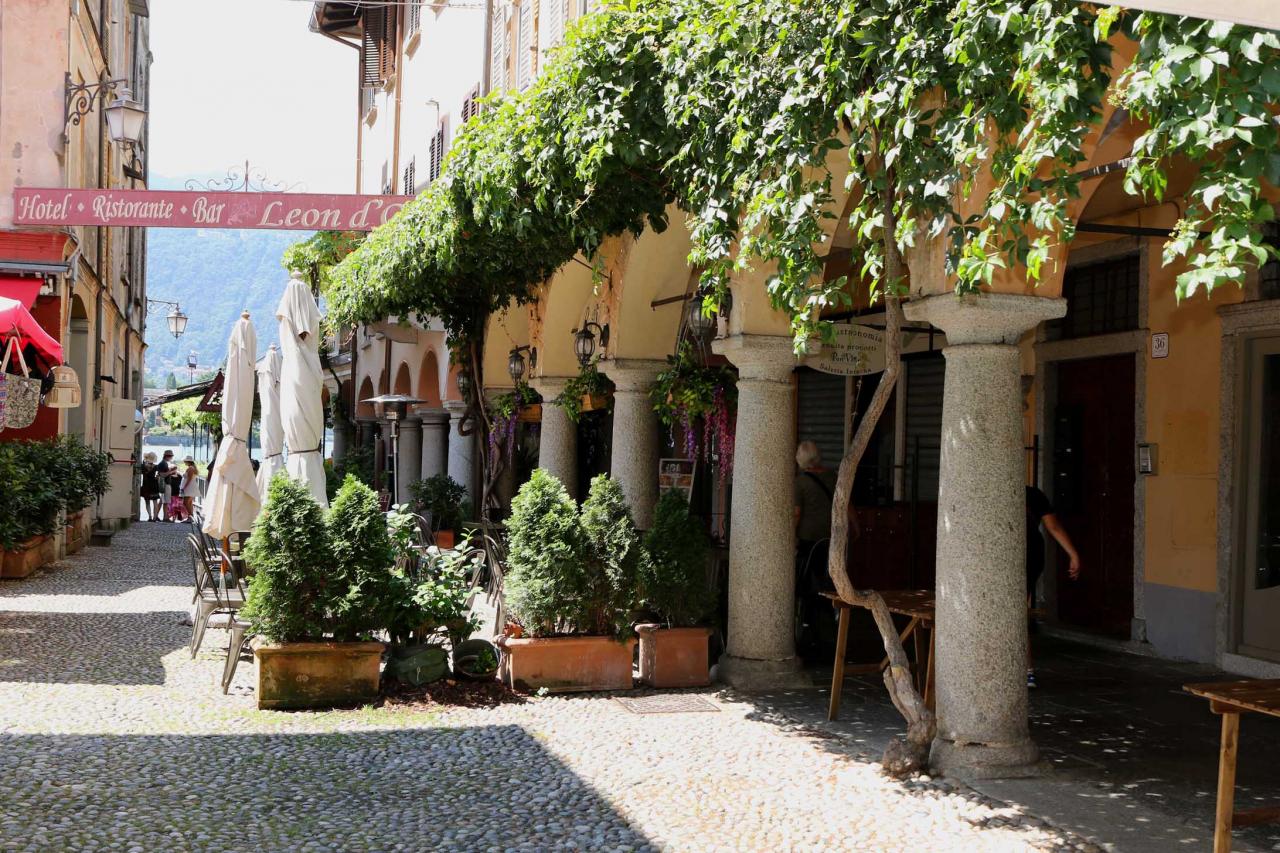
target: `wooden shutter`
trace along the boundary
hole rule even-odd
[[[461,121],[464,125],[471,118],[479,114],[479,105],[478,100],[480,96],[480,88],[477,84],[467,95],[464,99],[461,112]]]
[[[533,36],[533,0],[522,0],[519,7],[518,30],[516,64],[516,86],[521,90],[525,89],[531,84],[533,68],[532,58]]]
[[[418,32],[421,26],[421,19],[422,3],[417,0],[412,0],[407,9],[407,20],[406,35],[410,36]]]
[[[397,16],[396,8],[388,6],[372,12],[380,11],[382,19],[382,41],[380,49],[380,59],[381,81],[385,82],[395,73],[396,51],[395,41]]]
[[[542,6],[545,10],[545,19],[540,14],[539,27],[546,33],[544,43],[549,50],[561,42],[563,38],[565,17],[565,5],[568,0],[543,0]]]
[[[416,158],[412,158],[404,170],[402,190],[403,194],[408,195],[415,194],[416,186]]]
[[[436,131],[431,140],[429,151],[429,181],[434,181],[440,176],[446,148],[446,123],[442,120],[439,124]]]
[[[365,88],[380,85],[383,80],[381,76],[382,63],[381,54],[383,40],[382,35],[385,16],[377,9],[370,9],[365,12],[362,39],[361,61],[362,67],[362,84]]]
[[[506,72],[507,68],[507,48],[508,30],[507,26],[505,4],[501,2],[495,2],[493,10],[493,18],[491,22],[491,87],[493,91],[501,91],[507,88]]]

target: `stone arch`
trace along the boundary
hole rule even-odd
[[[407,362],[401,362],[396,371],[392,393],[407,396],[413,394],[410,370]]]
[[[609,357],[616,359],[662,359],[673,352],[679,332],[685,303],[680,301],[654,306],[655,301],[680,298],[692,292],[696,276],[687,263],[692,241],[683,215],[674,205],[668,209],[669,227],[660,233],[648,228],[637,238],[627,240],[614,254],[612,261],[613,286],[609,301],[610,342]]]
[[[572,260],[555,273],[550,280],[542,285],[537,302],[531,308],[529,335],[530,343],[537,351],[537,367],[530,373],[535,377],[559,377],[576,375],[580,369],[574,352],[572,330],[579,327],[586,317],[599,310],[599,302],[595,294],[592,268]],[[505,362],[507,354],[503,353],[501,375],[506,376]]]
[[[501,311],[492,313],[487,319],[485,337],[485,347],[483,355],[483,375],[485,387],[492,389],[512,388],[513,383],[508,371],[508,359],[511,349],[530,344],[531,311],[529,306],[519,306],[514,301]],[[456,387],[457,368],[451,365],[446,381],[448,399],[457,399],[461,396]],[[527,366],[530,358],[526,352],[526,380],[533,371]]]
[[[377,393],[380,394],[390,394],[390,382],[389,375],[386,369],[384,369],[379,372],[379,376],[377,384]]]
[[[359,394],[357,396],[355,406],[355,414],[357,418],[366,419],[372,419],[376,418],[376,414],[373,404],[369,403],[363,401],[375,396],[373,383],[367,375],[360,386]]]
[[[439,360],[434,349],[428,349],[423,355],[419,369],[416,396],[430,406],[439,407],[442,401],[440,389],[440,377]]]

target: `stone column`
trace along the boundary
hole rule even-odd
[[[559,479],[571,496],[577,498],[577,478],[578,470],[577,447],[577,425],[566,414],[563,409],[549,402],[563,391],[568,379],[564,377],[545,377],[534,380],[530,383],[543,397],[538,466]]]
[[[421,478],[425,479],[448,472],[448,460],[450,417],[447,411],[423,411],[418,413],[422,424]]]
[[[417,418],[406,418],[398,424],[398,431],[396,464],[397,470],[395,499],[397,503],[406,504],[411,503],[410,486],[421,479],[422,441],[422,424]]]
[[[936,576],[937,599],[935,668],[938,727],[930,762],[943,773],[974,776],[1006,776],[1038,773],[1038,750],[1029,737],[1026,678],[1027,609],[1025,587],[1025,474],[1018,338],[1043,320],[1063,316],[1065,300],[995,293],[962,298],[945,293],[905,305],[907,319],[932,323],[947,335],[937,527]]]
[[[636,525],[643,531],[651,526],[658,493],[658,464],[661,450],[656,416],[649,393],[656,376],[666,365],[665,361],[620,359],[601,363],[601,369],[615,384],[611,469],[611,477],[619,482],[631,509]]]
[[[813,686],[803,674],[794,647],[795,577],[793,498],[795,438],[795,397],[791,375],[796,363],[789,336],[738,335],[713,342],[714,351],[727,357],[739,370],[731,519],[728,600],[727,650],[718,663],[718,678],[732,686],[747,690]]]
[[[469,498],[474,504],[476,500],[474,476],[474,435],[465,436],[461,434],[460,429],[467,405],[461,401],[446,401],[444,406],[450,418],[448,444],[447,475],[465,487]]]
[[[336,462],[341,459],[345,455],[348,445],[348,436],[349,424],[339,421],[334,424],[333,431],[333,439],[330,457]]]

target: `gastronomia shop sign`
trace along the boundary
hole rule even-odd
[[[412,197],[391,195],[330,195],[324,194],[32,188],[17,188],[14,192],[14,223],[20,225],[73,226],[118,226],[253,229],[369,231],[391,219]]]

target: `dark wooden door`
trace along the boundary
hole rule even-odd
[[[1135,381],[1134,356],[1124,355],[1060,363],[1058,370],[1058,399],[1054,414],[1053,493],[1054,508],[1081,555],[1081,576],[1075,582],[1068,577],[1066,556],[1058,551],[1057,578],[1058,618],[1065,623],[1119,637],[1129,638],[1133,613],[1133,583],[1135,444],[1134,407]],[[1058,546],[1046,535],[1051,552]]]

